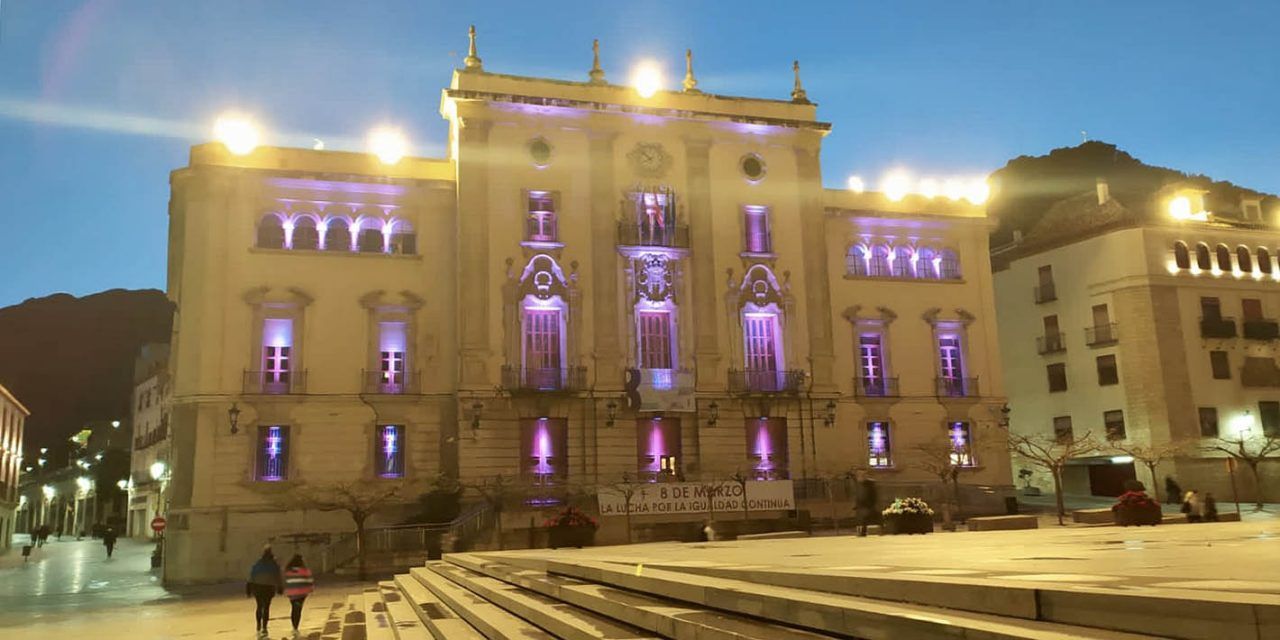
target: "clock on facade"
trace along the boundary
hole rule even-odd
[[[660,143],[646,143],[642,142],[636,144],[632,151],[626,155],[636,172],[646,177],[659,177],[665,174],[670,163],[671,157]]]

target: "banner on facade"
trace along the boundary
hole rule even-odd
[[[738,483],[728,481],[715,485],[692,483],[654,483],[640,485],[630,499],[630,514],[635,515],[650,515],[707,513],[711,505],[717,513],[743,511],[744,487]],[[749,481],[744,484],[747,511],[778,511],[795,509],[793,483],[789,480],[774,481]],[[623,493],[616,489],[601,486],[598,492],[599,512],[601,516],[622,516],[627,514],[627,501]],[[708,504],[709,492],[713,503]]]

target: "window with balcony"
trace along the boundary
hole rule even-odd
[[[873,397],[892,395],[892,390],[888,384],[883,341],[883,335],[879,333],[863,333],[858,336],[859,360],[859,377],[858,382],[860,394]]]
[[[1050,393],[1067,391],[1067,383],[1067,378],[1065,368],[1065,364],[1061,363],[1047,365],[1048,388]]]
[[[376,453],[375,466],[378,477],[388,479],[403,478],[405,474],[404,459],[404,440],[405,430],[403,425],[379,425],[376,430],[375,449]]]
[[[640,452],[639,469],[642,476],[650,480],[679,479],[682,475],[680,464],[681,458],[681,423],[679,418],[659,417],[639,419],[637,423],[637,451]]]
[[[523,309],[523,346],[524,386],[542,389],[555,389],[560,387],[562,382],[563,324],[562,311],[557,308],[527,308]]]
[[[376,383],[378,393],[402,393],[406,392],[407,374],[407,322],[378,322],[379,338],[379,368]]]
[[[937,339],[939,383],[939,395],[953,397],[962,397],[973,394],[973,390],[965,377],[962,342],[959,336],[955,334],[940,334]]]
[[[948,422],[948,437],[951,451],[950,456],[953,465],[964,467],[970,467],[976,465],[971,436],[970,423],[962,421]]]
[[[290,444],[289,437],[289,427],[282,425],[259,426],[257,435],[255,476],[258,481],[267,482],[276,482],[288,479],[289,471],[288,460]]]
[[[1190,254],[1188,247],[1185,243],[1180,241],[1175,243],[1173,248],[1175,265],[1180,269],[1189,269],[1191,265]]]
[[[1219,433],[1219,421],[1217,407],[1198,407],[1199,429],[1201,437],[1218,437]]]
[[[1042,321],[1044,329],[1044,335],[1038,340],[1039,353],[1044,354],[1057,353],[1065,350],[1065,342],[1059,326],[1058,318],[1056,315],[1044,316]]]
[[[1053,418],[1053,430],[1055,442],[1059,444],[1070,444],[1074,439],[1073,425],[1071,416],[1058,416]]]
[[[758,206],[744,206],[743,211],[744,251],[748,253],[767,254],[772,252],[769,208]]]
[[[288,318],[268,318],[264,320],[262,336],[263,343],[262,352],[261,373],[262,393],[289,393],[292,378],[293,320]]]
[[[1098,383],[1101,386],[1106,386],[1118,384],[1118,371],[1115,354],[1109,354],[1096,357],[1096,367]]]
[[[644,310],[637,312],[639,346],[639,366],[644,369],[674,369],[671,313],[665,310],[659,311]]]
[[[1126,431],[1123,410],[1109,410],[1104,413],[1104,427],[1106,439],[1110,441],[1126,439]]]
[[[1201,336],[1205,338],[1216,338],[1223,339],[1237,337],[1237,328],[1234,318],[1223,318],[1219,297],[1200,297],[1201,315]]]
[[[749,463],[754,473],[754,480],[780,480],[789,478],[787,439],[787,422],[786,418],[770,417],[746,419],[746,434]]]
[[[542,417],[520,419],[521,452],[521,479],[528,484],[535,486],[552,486],[562,483],[568,476],[568,438],[567,419]]]
[[[527,195],[526,206],[525,241],[539,243],[553,243],[558,242],[558,226],[556,200],[555,194],[548,191],[528,190]]]
[[[745,312],[743,316],[745,368],[748,378],[747,383],[749,388],[763,390],[777,387],[776,379],[781,369],[781,350],[779,325],[777,314],[768,312]]]
[[[1227,380],[1231,379],[1231,375],[1228,352],[1220,350],[1209,351],[1212,375],[1213,379],[1223,380]]]
[[[890,423],[886,421],[869,421],[867,425],[868,451],[868,465],[872,468],[887,468],[892,467],[890,428]]]

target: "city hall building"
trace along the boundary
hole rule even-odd
[[[1011,487],[1009,457],[995,426],[1004,403],[984,209],[957,199],[823,189],[820,146],[831,125],[820,121],[796,74],[778,77],[790,100],[730,97],[701,92],[690,68],[682,90],[645,93],[609,82],[597,64],[581,82],[504,75],[486,70],[474,50],[441,96],[440,113],[449,125],[447,158],[381,158],[375,154],[274,147],[236,149],[217,142],[193,147],[189,165],[171,174],[168,294],[177,306],[172,347],[166,580],[182,582],[238,577],[271,535],[352,529],[347,514],[284,509],[281,500],[295,487],[353,480],[405,484],[409,502],[441,473],[472,483],[500,475],[516,479],[532,498],[503,512],[508,532],[542,520],[558,489],[611,484],[623,478],[669,483],[741,476],[760,482],[793,482],[799,495],[815,478],[871,468],[885,496],[919,494],[938,482],[917,464],[928,448],[946,447],[962,465],[967,509],[1001,511]],[[621,525],[607,517],[602,535]]]

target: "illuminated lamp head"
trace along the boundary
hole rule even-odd
[[[212,134],[215,140],[222,143],[233,155],[244,155],[253,151],[260,144],[260,132],[258,127],[249,117],[236,113],[226,113],[217,118],[213,127]]]
[[[630,83],[641,97],[646,99],[650,98],[663,88],[664,80],[662,72],[657,63],[651,60],[644,60],[637,64],[631,75]]]
[[[847,180],[847,186],[850,191],[854,193],[861,193],[865,191],[865,185],[864,181],[860,176],[852,175]]]
[[[368,138],[368,149],[384,164],[393,165],[399,162],[404,156],[408,154],[409,144],[407,139],[399,129],[384,126],[380,126],[371,131]]]
[[[892,170],[882,178],[880,185],[880,189],[890,201],[896,202],[900,200],[910,193],[911,183],[911,176],[904,170]]]

